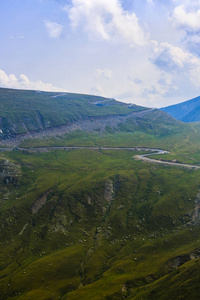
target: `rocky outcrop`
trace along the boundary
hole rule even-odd
[[[198,249],[195,249],[189,253],[184,255],[178,256],[171,259],[165,264],[165,270],[167,273],[171,272],[179,267],[185,263],[191,260],[192,260],[196,259],[200,257],[200,248],[196,248]]]
[[[111,180],[107,180],[105,184],[104,197],[108,203],[110,205],[113,199],[113,194],[114,190],[113,183]]]
[[[193,225],[195,222],[196,224],[200,222],[200,192],[199,192],[195,200],[195,205],[193,213],[191,217]]]
[[[21,175],[21,167],[18,165],[13,163],[7,159],[0,162],[0,181],[6,184],[12,183],[17,181],[18,179]]]
[[[38,198],[32,207],[32,214],[37,214],[40,209],[46,204],[47,198],[48,193],[43,194],[39,199]]]

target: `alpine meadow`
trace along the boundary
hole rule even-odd
[[[119,102],[109,98],[79,94],[17,90],[1,88],[0,93],[0,271],[0,299],[33,300],[47,300],[68,299],[72,300],[151,299],[198,299],[200,295],[199,275],[200,261],[200,123],[183,123],[160,110]]]

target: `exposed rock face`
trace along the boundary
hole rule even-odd
[[[171,271],[172,271],[176,269],[185,263],[191,260],[192,260],[196,259],[200,257],[200,248],[196,248],[198,249],[195,249],[191,252],[188,254],[183,255],[175,257],[170,260],[166,263],[167,271]],[[168,269],[169,267],[169,270]]]
[[[108,205],[102,207],[102,210],[104,214],[109,210],[111,203],[113,199],[114,189],[113,182],[110,180],[106,180],[105,185],[104,194],[104,198],[108,204]]]
[[[190,254],[190,260],[196,259],[200,257],[200,248],[196,248],[198,249],[194,249]]]
[[[126,294],[127,292],[127,288],[125,284],[123,284],[121,290],[123,294]]]
[[[1,161],[0,164],[0,179],[6,178],[4,177],[6,176],[13,176],[13,177],[21,175],[21,169],[19,165],[17,165],[6,159],[6,160]]]
[[[44,206],[47,200],[47,194],[44,194],[43,196],[36,200],[36,201],[32,208],[32,212],[33,214],[37,214],[40,209]]]
[[[90,196],[88,196],[87,200],[88,198],[88,205],[92,205],[92,200]]]
[[[53,223],[50,228],[50,232],[58,233],[59,232],[64,234],[65,236],[69,230],[70,226],[73,222],[71,219],[69,221],[63,211],[59,211],[61,212],[56,212],[52,221]]]
[[[194,210],[189,213],[188,214],[189,218],[190,216],[190,221],[186,224],[187,226],[196,225],[200,223],[200,190],[195,199],[194,207]],[[192,200],[190,199],[189,199],[190,201]]]
[[[192,223],[199,223],[200,221],[200,213],[199,215],[200,209],[200,192],[199,192],[195,200],[195,206],[194,211],[192,215]]]
[[[15,164],[10,161],[6,159],[7,160],[4,160],[0,161],[0,182],[4,184],[4,187],[5,189],[7,185],[9,187],[10,184],[18,185],[22,174],[21,169],[21,168],[19,165]]]
[[[110,205],[113,199],[113,190],[114,192],[113,182],[111,180],[107,180],[105,186],[104,197],[108,203]]]
[[[187,255],[178,256],[174,258],[167,262],[167,266],[172,270],[174,270],[178,268],[180,266],[190,260],[190,256],[189,254],[185,254]]]

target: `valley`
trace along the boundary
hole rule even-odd
[[[1,90],[1,94],[8,100],[8,92],[23,100],[22,105],[18,102],[18,107],[13,118],[13,111],[2,114],[4,120],[1,124],[4,129],[0,144],[0,299],[32,300],[83,299],[101,300],[124,299],[197,299],[200,294],[199,284],[200,248],[200,123],[185,124],[172,118],[162,111],[115,103],[114,99],[98,99],[91,96],[72,94],[67,99],[65,94],[22,92],[20,97],[12,91]],[[48,109],[43,116],[43,126],[37,127],[31,112],[24,113],[23,108],[28,94],[28,99],[34,99],[32,108],[35,112],[34,100],[37,104],[38,115],[44,114],[43,99],[50,107],[55,100],[53,114]],[[74,118],[68,124],[70,107]],[[23,122],[26,126],[21,132],[18,125]],[[78,104],[79,109],[77,115],[74,103]],[[59,116],[61,109],[63,120]],[[11,108],[12,99],[9,95]]]
[[[170,152],[165,150],[157,149],[150,148],[150,149],[146,148],[136,147],[132,148],[128,147],[108,147],[90,147],[70,146],[72,147],[67,146],[63,147],[59,146],[55,147],[51,146],[47,147],[42,147],[26,148],[18,147],[17,150],[19,151],[32,152],[30,153],[37,152],[46,152],[54,150],[66,150],[64,151],[73,150],[97,150],[95,151],[102,150],[112,150],[116,151],[117,150],[141,151],[154,152],[141,155],[135,155],[133,158],[136,160],[142,160],[149,163],[154,163],[172,166],[181,167],[189,169],[199,169],[200,167],[199,165],[180,163],[176,162],[176,161],[172,162],[168,161],[148,158],[148,156],[153,155],[158,155],[169,154]],[[8,148],[4,147],[6,148],[0,148],[0,151],[11,151],[14,149],[12,148]]]

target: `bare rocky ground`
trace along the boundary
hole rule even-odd
[[[0,146],[7,146],[14,147],[19,145],[23,140],[32,138],[36,139],[37,138],[54,137],[58,136],[78,130],[89,132],[94,131],[100,131],[100,132],[105,130],[106,126],[108,126],[116,128],[119,123],[125,123],[127,119],[138,117],[142,117],[148,114],[155,109],[149,109],[142,111],[136,112],[126,115],[120,115],[100,117],[94,117],[83,120],[77,121],[70,124],[53,127],[43,130],[35,132],[28,132],[25,134],[18,135],[12,138],[6,139],[0,141]]]

